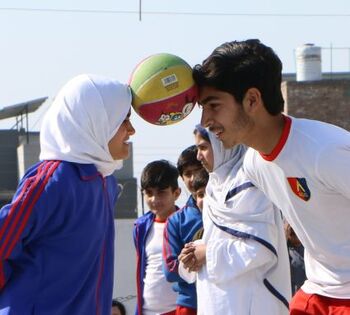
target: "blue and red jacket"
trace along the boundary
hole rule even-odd
[[[195,233],[203,226],[201,212],[197,206],[195,201],[192,196],[190,196],[185,206],[181,209],[168,217],[164,231],[163,250],[163,268],[166,279],[170,282],[174,282],[173,288],[178,294],[176,304],[182,306],[197,309],[197,300],[195,284],[189,284],[180,277],[178,273],[178,263],[179,265],[178,257],[185,244],[192,241]]]
[[[0,315],[110,315],[113,287],[114,223],[113,210],[117,194],[117,186],[114,176],[102,177],[93,164],[80,164],[61,161],[43,161],[30,168],[21,181],[12,202],[0,209]]]
[[[143,304],[144,304],[143,300],[144,280],[146,268],[147,261],[146,248],[146,240],[149,232],[155,219],[155,215],[149,210],[147,213],[137,219],[135,222],[133,230],[133,235],[134,243],[136,251],[137,265],[136,275],[137,297],[137,301],[135,313],[137,315],[142,315]],[[176,205],[176,213],[178,209],[179,209]]]
[[[136,277],[137,295],[137,302],[135,314],[140,315],[142,314],[143,304],[143,300],[144,280],[146,268],[147,260],[146,251],[145,249],[146,239],[154,221],[155,215],[150,211],[145,214],[137,219],[134,226],[133,233],[133,237],[136,251],[137,263]]]

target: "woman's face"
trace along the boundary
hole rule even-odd
[[[135,134],[135,130],[130,121],[130,117],[131,113],[130,110],[128,114],[116,133],[109,142],[108,145],[110,153],[112,156],[114,160],[123,160],[128,158],[130,149],[129,137]]]
[[[211,144],[203,138],[202,137],[198,131],[195,135],[195,143],[197,147],[197,160],[199,160],[202,164],[205,169],[209,172],[213,172],[214,161],[213,152]]]

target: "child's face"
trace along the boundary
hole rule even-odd
[[[202,168],[197,165],[191,165],[193,166],[188,166],[184,168],[183,172],[181,177],[185,184],[187,188],[190,192],[192,194],[196,193],[195,192],[192,186],[194,176],[197,172],[201,170],[201,169]]]
[[[155,214],[157,219],[164,220],[171,214],[175,211],[175,202],[178,198],[181,192],[180,188],[174,189],[170,187],[164,189],[152,188],[148,188],[143,191],[145,201],[151,211]]]
[[[135,134],[135,130],[132,125],[130,121],[130,110],[127,116],[119,128],[117,132],[109,142],[108,144],[109,150],[114,160],[123,160],[128,158],[130,145],[128,141],[130,136],[134,135]]]
[[[112,306],[111,315],[121,315],[122,314],[118,307],[117,306],[114,306],[113,308]]]
[[[203,139],[199,133],[195,134],[195,143],[197,147],[197,159],[201,162],[203,166],[208,172],[212,172],[213,171],[214,159],[212,147],[210,143],[204,139]]]
[[[205,195],[205,187],[202,187],[197,190],[196,189],[195,196],[196,203],[198,207],[202,212],[203,208],[203,202]]]

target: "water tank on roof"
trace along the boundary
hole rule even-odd
[[[304,44],[296,49],[296,63],[297,67],[296,76],[297,81],[313,81],[322,79],[321,62],[321,47],[316,46],[313,44]]]

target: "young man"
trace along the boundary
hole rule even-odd
[[[131,94],[129,87],[114,80],[94,75],[83,74],[72,79],[62,88],[47,112],[40,131],[40,162],[29,168],[21,181],[11,203],[0,209],[0,315],[12,314],[29,315],[58,314],[65,315],[80,314],[89,315],[110,313],[112,300],[114,255],[114,225],[113,210],[118,194],[117,184],[112,173],[122,167],[122,160],[127,158],[129,153],[129,139],[135,132],[130,120]]]
[[[141,176],[141,187],[143,195],[150,211],[136,220],[133,232],[134,241],[137,254],[137,298],[136,315],[151,315],[160,314],[175,315],[176,303],[176,293],[173,291],[170,283],[166,281],[163,271],[162,264],[162,250],[164,229],[166,220],[169,216],[177,210],[175,203],[181,192],[178,186],[178,172],[175,166],[164,160],[160,160],[149,163],[144,169]]]
[[[189,284],[180,277],[178,273],[178,256],[186,243],[192,241],[193,237],[202,227],[202,217],[200,209],[198,208],[194,197],[196,192],[193,186],[193,181],[195,176],[202,168],[200,163],[196,158],[197,153],[195,145],[184,150],[179,156],[177,166],[180,174],[191,194],[186,204],[183,208],[172,215],[168,218],[164,232],[163,249],[164,271],[167,281],[174,282],[173,289],[177,292],[176,309],[176,315],[195,315],[197,310],[196,288],[194,284]]]
[[[305,263],[307,280],[294,297],[290,307],[292,314],[350,314],[350,235],[348,231],[348,224],[350,217],[350,133],[338,127],[318,121],[290,117],[282,114],[284,103],[281,91],[281,62],[272,49],[253,39],[241,42],[229,42],[218,47],[202,64],[195,67],[193,76],[200,89],[199,102],[203,108],[201,124],[207,126],[228,149],[238,143],[243,143],[253,148],[247,152],[244,164],[246,173],[255,185],[263,191],[282,211],[286,219],[292,226],[305,249]]]

